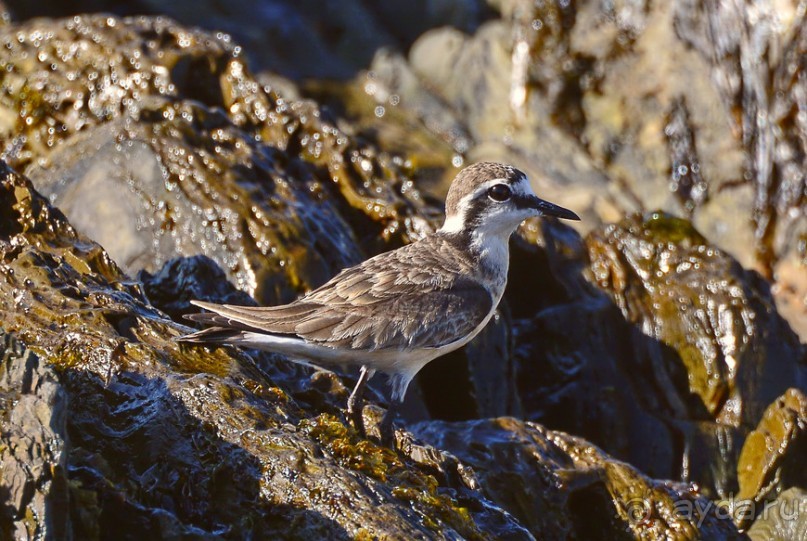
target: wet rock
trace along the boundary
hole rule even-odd
[[[369,71],[352,84],[337,85],[331,82],[309,82],[304,87],[306,94],[325,104],[350,122],[351,130],[359,137],[372,141],[387,151],[410,157],[418,172],[418,188],[444,199],[449,183],[458,170],[448,166],[470,147],[469,140],[464,125],[448,110],[440,99],[423,87],[402,55],[386,48],[376,53]]]
[[[607,180],[586,156],[579,145],[570,137],[547,121],[547,111],[532,102],[524,110],[525,119],[519,119],[519,113],[511,107],[510,93],[512,73],[510,44],[511,38],[510,28],[501,21],[488,21],[470,38],[451,28],[429,31],[414,44],[409,56],[412,67],[424,86],[450,107],[454,116],[463,120],[465,128],[472,138],[472,146],[464,153],[470,161],[489,159],[513,163],[530,175],[536,192],[549,199],[578,210],[584,218],[583,228],[598,222],[598,207],[609,207],[611,199],[617,197],[629,204],[619,193],[609,193]],[[417,94],[407,93],[392,80],[390,92],[400,94],[402,107],[418,110],[420,100]],[[373,66],[374,73],[383,73],[382,68]]]
[[[745,169],[754,187],[753,217],[757,256],[766,272],[771,276],[776,261],[792,247],[794,226],[804,220],[803,211],[807,202],[804,189],[807,184],[804,168],[807,163],[807,123],[798,116],[807,94],[807,64],[803,52],[807,43],[806,12],[798,2],[786,2],[781,6],[766,5],[757,7],[750,1],[731,5],[706,5],[686,3],[678,7],[676,15],[682,35],[717,71],[714,83],[728,111],[741,105],[732,123],[741,134],[747,158]],[[777,54],[765,55],[768,50],[775,50]],[[708,39],[701,38],[701,31]]]
[[[0,110],[8,140],[6,155],[16,167],[29,165],[28,172],[44,192],[60,205],[82,231],[98,239],[130,273],[142,269],[154,272],[173,257],[204,252],[218,262],[237,285],[263,302],[284,300],[323,282],[342,267],[370,254],[421,236],[430,226],[426,219],[438,213],[425,203],[406,175],[407,163],[349,139],[310,102],[289,101],[255,81],[240,58],[239,49],[226,38],[183,28],[165,19],[121,19],[85,16],[63,21],[36,20],[6,30],[0,61],[5,64]],[[351,233],[351,228],[361,233],[358,240]],[[359,240],[368,250],[358,250]]]
[[[139,123],[122,121],[91,128],[55,149],[44,166],[29,169],[32,179],[51,200],[58,203],[77,228],[109,249],[110,255],[132,275],[141,270],[154,272],[173,257],[203,253],[217,261],[241,289],[268,304],[291,300],[297,293],[321,284],[345,266],[356,263],[361,257],[357,243],[328,194],[318,192],[319,182],[302,168],[289,172],[279,157],[230,125],[224,117],[186,102],[141,113],[152,115]]]
[[[57,372],[69,406],[63,416],[70,446],[65,467],[69,490],[70,537],[224,538],[257,536],[349,538],[386,535],[398,538],[499,538],[499,532],[517,540],[530,538],[516,521],[475,492],[458,497],[446,495],[433,475],[434,467],[419,466],[356,435],[340,417],[310,409],[275,384],[250,358],[225,348],[209,349],[182,346],[173,339],[186,330],[148,304],[138,285],[129,281],[101,247],[83,236],[23,178],[4,166],[0,178],[0,310],[4,329],[15,333],[24,344],[34,344],[40,359]]]
[[[788,541],[800,539],[807,530],[807,497],[807,491],[797,488],[791,488],[782,493],[773,503],[766,505],[760,516],[748,531],[748,537],[754,541]]]
[[[519,416],[523,413],[513,360],[511,322],[505,306],[498,310],[485,330],[464,348],[440,358],[424,367],[416,378],[422,398],[430,418],[445,420],[462,420],[509,415]],[[422,420],[423,418],[409,417],[413,420]]]
[[[237,49],[227,38],[185,29],[166,19],[121,19],[84,16],[66,21],[31,21],[7,33],[9,71],[3,75],[10,85],[29,85],[29,98],[8,94],[0,107],[20,108],[25,121],[8,128],[18,134],[18,146],[8,147],[16,165],[25,166],[37,186],[67,214],[75,228],[99,242],[130,276],[142,271],[156,274],[171,259],[205,254],[226,271],[228,280],[262,304],[284,303],[327,280],[342,268],[369,256],[421,237],[441,218],[436,203],[423,197],[409,175],[416,169],[426,175],[441,160],[422,157],[413,163],[377,150],[369,138],[344,132],[312,102],[288,99],[252,78]],[[514,414],[515,395],[490,387],[493,381],[508,381],[508,365],[503,365],[495,380],[474,368],[459,390],[462,419],[481,411]],[[480,365],[506,330],[487,329],[476,350],[456,354],[456,363]],[[482,407],[472,394],[489,398],[503,392],[511,397],[506,403],[486,399]],[[75,57],[61,52],[80,42],[86,53]],[[422,418],[423,404],[416,400],[409,409]],[[106,107],[100,111],[92,105],[102,101]],[[179,306],[164,306],[172,315]],[[433,148],[431,140],[417,148]],[[26,99],[38,100],[34,109]],[[49,62],[58,67],[54,77]]]
[[[369,72],[358,77],[354,85],[364,90],[373,107],[401,110],[420,121],[421,127],[437,135],[456,151],[453,162],[491,158],[514,163],[530,174],[537,192],[581,212],[581,232],[619,219],[626,213],[659,209],[678,215],[689,215],[708,240],[740,261],[782,285],[775,289],[778,302],[787,309],[785,315],[804,341],[807,324],[803,284],[792,279],[794,261],[801,275],[807,266],[797,249],[805,227],[804,177],[807,131],[800,115],[803,90],[804,13],[794,1],[775,9],[770,5],[760,9],[758,26],[753,2],[706,6],[701,3],[593,2],[564,3],[511,0],[490,2],[502,17],[484,22],[471,34],[450,27],[427,31],[414,42],[404,66],[398,56],[378,53]]]
[[[638,351],[639,369],[668,379],[672,386],[657,382],[660,387],[677,390],[678,398],[669,397],[665,406],[683,417],[712,419],[730,426],[753,425],[771,401],[793,383],[800,387],[806,384],[803,366],[804,349],[785,321],[778,315],[767,284],[751,272],[744,270],[728,255],[710,246],[688,222],[659,213],[653,213],[642,219],[634,217],[590,235],[587,239],[592,281],[610,295],[628,321],[665,348]]]
[[[68,414],[68,395],[60,383],[54,369],[8,334],[0,330],[0,349],[2,361],[0,373],[0,492],[4,508],[0,517],[0,533],[4,539],[39,539],[43,538],[68,539],[72,529],[69,511],[69,489],[66,469],[68,449],[66,418]]]
[[[670,149],[671,164],[670,165],[672,182],[669,188],[677,197],[688,213],[701,206],[708,197],[708,187],[700,171],[700,163],[695,146],[689,113],[683,99],[673,103],[665,131]]]
[[[775,282],[772,289],[778,310],[790,323],[796,333],[802,338],[802,343],[807,334],[807,230],[805,230],[794,248],[777,263],[775,273]]]
[[[804,387],[804,348],[777,312],[766,283],[757,274],[743,269],[728,255],[710,246],[687,221],[652,212],[644,217],[635,216],[593,232],[583,239],[565,226],[545,221],[538,229],[529,224],[520,231],[524,240],[516,245],[510,279],[533,288],[514,290],[506,296],[514,315],[516,379],[525,417],[554,428],[583,436],[619,458],[630,462],[651,476],[696,482],[708,494],[727,498],[737,491],[736,463],[746,435],[756,425],[768,404],[792,386]]]
[[[211,259],[205,256],[196,256],[187,258],[177,258],[169,261],[154,275],[147,272],[140,273],[137,278],[142,283],[144,293],[152,304],[168,314],[174,321],[180,321],[183,315],[198,312],[197,308],[190,304],[190,300],[203,299],[221,304],[230,304],[248,306],[256,306],[254,299],[231,284],[222,269]]]
[[[739,500],[753,500],[754,508],[761,510],[763,505],[791,487],[807,489],[807,474],[803,466],[807,451],[807,397],[797,389],[790,389],[768,407],[757,428],[748,435],[742,449],[737,467],[740,491],[737,496]],[[750,521],[753,516],[744,517]]]
[[[12,0],[8,3],[19,20],[45,16],[58,17],[95,12],[112,13],[123,16],[148,14],[172,17],[185,25],[227,32],[245,48],[251,59],[259,69],[268,69],[294,79],[347,79],[359,70],[367,67],[374,51],[385,45],[407,49],[414,39],[429,28],[451,25],[469,32],[491,14],[483,0],[415,0],[402,5],[377,0],[363,1],[327,1],[297,2],[286,0],[237,1],[227,3],[178,1],[163,3],[152,0],[96,0],[63,2],[46,0],[34,4],[21,0]]]
[[[626,464],[613,460],[597,448],[578,438],[510,418],[500,418],[459,423],[426,423],[415,427],[415,433],[430,444],[454,454],[473,469],[485,494],[528,526],[536,538],[559,539],[662,539],[672,536],[677,539],[742,539],[730,519],[718,515],[713,504],[686,485],[653,481]]]

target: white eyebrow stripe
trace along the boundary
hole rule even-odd
[[[504,178],[497,178],[489,180],[481,184],[472,192],[468,194],[458,201],[455,214],[447,218],[440,230],[447,233],[456,233],[464,231],[466,227],[466,217],[467,211],[473,200],[496,184],[508,184],[515,195],[534,195],[530,184],[526,176],[521,176],[516,182],[510,183]]]

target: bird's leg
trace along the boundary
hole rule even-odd
[[[397,414],[397,409],[400,404],[398,400],[394,399],[390,401],[389,406],[384,415],[379,426],[381,444],[392,449],[394,449],[395,440],[394,421]]]
[[[375,371],[363,365],[360,370],[360,376],[353,390],[348,399],[347,403],[348,415],[355,428],[362,437],[366,437],[366,433],[363,418],[363,397],[366,384],[373,375]]]

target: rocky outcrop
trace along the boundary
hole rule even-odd
[[[719,519],[714,504],[685,484],[653,481],[626,464],[613,460],[600,450],[581,439],[509,418],[500,418],[451,424],[433,422],[415,426],[415,433],[434,446],[450,451],[476,472],[480,488],[487,497],[507,509],[539,538],[554,539],[658,539],[673,532],[682,539],[739,539],[732,523]],[[698,513],[703,520],[696,528],[691,521]]]
[[[743,514],[741,524],[746,525],[759,514],[772,514],[777,510],[786,511],[787,499],[781,501],[769,510],[765,504],[793,489],[792,496],[793,502],[797,502],[795,513],[800,515],[805,509],[805,500],[802,489],[807,483],[807,474],[802,465],[807,452],[807,397],[795,387],[786,392],[769,406],[756,429],[749,434],[743,446],[738,463],[739,492],[736,497],[751,511]]]
[[[403,110],[453,147],[459,156],[475,160],[488,158],[515,163],[530,174],[537,191],[582,214],[582,231],[617,220],[628,212],[657,210],[688,217],[712,244],[775,281],[775,301],[804,341],[807,334],[805,251],[805,157],[807,153],[807,128],[799,115],[805,98],[804,41],[807,37],[804,2],[798,0],[761,6],[749,1],[730,4],[623,2],[532,2],[528,0],[491,1],[500,14],[470,33],[451,27],[430,30],[416,40],[406,55],[379,51],[368,71],[354,82],[374,107],[366,107],[364,118],[381,113],[374,126],[380,132]]]
[[[42,538],[46,533],[54,538],[68,539],[73,529],[69,513],[69,489],[67,467],[68,437],[67,433],[68,397],[54,369],[12,337],[0,331],[2,362],[0,369],[0,410],[3,414],[0,423],[0,495],[3,505],[0,521],[0,531],[4,539],[27,539]]]

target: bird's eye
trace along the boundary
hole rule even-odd
[[[488,197],[493,200],[499,202],[503,202],[508,200],[511,196],[511,189],[507,185],[503,184],[497,184],[488,189]]]

